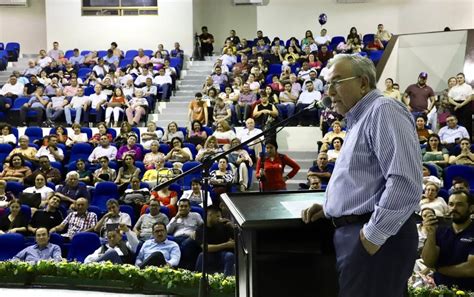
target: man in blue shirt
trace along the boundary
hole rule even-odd
[[[167,265],[175,267],[179,264],[181,253],[178,244],[175,242],[167,239],[167,230],[166,225],[162,222],[158,222],[153,225],[153,238],[146,241],[141,248],[136,260],[135,265],[141,268],[149,266],[162,266]]]
[[[452,220],[452,224],[438,226],[438,220],[434,214],[430,214],[425,217],[423,224],[427,234],[427,238],[422,253],[422,259],[427,266],[436,269],[434,276],[436,285],[455,286],[464,290],[474,290],[474,225],[470,216],[474,211],[474,197],[466,191],[456,190],[450,195],[448,205]]]
[[[336,55],[329,65],[329,72],[326,78],[328,85],[328,93],[338,113],[345,116],[347,121],[347,134],[325,193],[325,201],[324,206],[316,204],[302,212],[303,221],[307,223],[326,217],[330,219],[335,227],[334,242],[339,280],[339,296],[362,297],[400,297],[406,293],[407,281],[412,272],[417,253],[417,234],[415,222],[412,215],[417,209],[422,192],[422,166],[420,149],[413,118],[404,105],[398,101],[385,97],[376,88],[376,73],[374,64],[368,59],[358,55]]]
[[[61,253],[61,249],[58,245],[50,243],[49,242],[50,237],[47,229],[43,227],[36,229],[35,236],[36,244],[28,247],[24,249],[12,258],[12,260],[18,260],[27,262],[31,262],[35,263],[41,260],[51,260],[57,262],[62,261]]]

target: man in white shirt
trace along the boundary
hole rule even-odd
[[[49,50],[47,55],[54,60],[58,60],[60,54],[65,54],[59,48],[59,44],[56,40],[54,43],[53,41],[53,49]]]
[[[152,74],[149,72],[148,68],[144,67],[141,74],[135,79],[134,84],[136,87],[140,87],[140,88],[145,86],[147,78],[153,78]]]
[[[102,135],[99,140],[99,145],[94,149],[90,155],[89,154],[88,161],[91,163],[99,163],[99,159],[104,156],[105,156],[111,161],[116,159],[117,152],[117,148],[115,146],[111,146],[108,139],[107,135]]]
[[[56,90],[56,94],[55,96],[51,98],[51,102],[48,103],[46,110],[47,124],[51,127],[57,119],[63,114],[64,110],[64,105],[65,107],[68,103],[67,99],[65,97],[61,88],[57,88]]]
[[[324,45],[329,45],[331,40],[330,36],[328,34],[327,36],[327,31],[326,29],[322,29],[320,33],[321,35],[316,37],[314,40],[318,46]]]
[[[159,92],[160,88],[162,92],[162,94],[160,98],[161,99],[169,100],[171,94],[170,93],[172,82],[171,76],[167,75],[165,75],[165,69],[161,68],[159,71],[159,75],[154,78],[153,82],[157,87]]]
[[[440,129],[438,134],[440,138],[442,144],[444,144],[446,148],[450,150],[454,148],[455,145],[459,143],[462,138],[466,138],[471,139],[466,128],[457,124],[458,123],[457,118],[453,115],[451,115],[446,118],[447,125]]]
[[[41,68],[45,68],[45,67],[49,66],[49,65],[53,60],[51,57],[47,56],[46,52],[43,48],[41,51],[40,49],[39,55],[37,59],[37,63]]]
[[[237,131],[237,138],[242,142],[244,142],[257,135],[261,133],[263,131],[255,127],[255,122],[253,118],[248,118],[245,122],[246,128],[241,129]],[[263,140],[263,135],[262,137],[250,143],[249,147],[255,150],[255,156],[259,156],[262,151],[262,145],[261,141]]]
[[[122,87],[126,86],[128,81],[131,80],[132,80],[132,86],[133,84],[133,79],[134,79],[132,75],[126,73],[126,68],[120,68],[118,78],[117,76],[117,80]]]
[[[306,90],[301,93],[297,102],[296,109],[296,113],[300,112],[311,104],[315,101],[321,101],[321,93],[314,89],[314,85],[312,81],[308,79],[305,83]],[[318,114],[318,110],[312,109],[313,110],[308,110],[299,115],[299,125],[304,126],[310,126],[315,125],[319,118]]]
[[[89,98],[88,102],[89,108],[89,112],[85,112],[84,115],[84,122],[88,123],[89,121],[89,114],[91,110],[95,110],[96,112],[96,122],[101,122],[104,108],[103,107],[104,105],[107,101],[107,96],[102,92],[102,88],[100,84],[96,84],[94,88],[95,93],[90,95]]]
[[[14,75],[10,75],[9,82],[4,85],[0,91],[0,97],[6,97],[10,98],[15,99],[20,96],[22,96],[24,88],[24,85],[18,82],[17,77]]]
[[[88,105],[89,99],[89,97],[85,96],[84,95],[84,90],[83,88],[79,88],[77,92],[77,95],[73,97],[69,103],[65,106],[64,111],[67,125],[72,125],[72,119],[71,110],[75,110],[76,112],[75,119],[75,123],[81,124],[80,123],[81,117],[83,110],[86,111]]]
[[[38,151],[36,155],[37,159],[38,158],[42,156],[47,156],[51,163],[52,162],[59,162],[63,161],[64,157],[64,154],[61,148],[57,147],[58,139],[56,135],[50,135],[48,138],[48,145],[43,145]]]
[[[153,85],[153,79],[149,76],[146,80],[145,86],[141,88],[144,97],[147,99],[150,110],[154,110],[156,99],[156,97],[158,92],[158,88],[157,87]]]

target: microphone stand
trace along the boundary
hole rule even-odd
[[[308,106],[289,117],[278,122],[237,146],[233,147],[226,151],[204,158],[202,164],[199,165],[169,180],[154,187],[156,191],[178,181],[188,174],[201,170],[202,172],[205,190],[205,196],[203,202],[203,208],[204,212],[203,219],[204,223],[203,234],[203,249],[202,274],[199,285],[199,297],[205,297],[209,296],[209,286],[207,274],[207,251],[208,246],[207,237],[207,197],[209,189],[209,174],[210,168],[214,162],[236,150],[240,149],[263,136],[270,135],[274,135],[286,126],[286,124],[306,111],[308,111],[317,108],[327,107],[327,99],[325,103],[325,98],[320,101],[315,101]],[[263,142],[261,139],[259,143]],[[276,129],[282,127],[278,130]]]

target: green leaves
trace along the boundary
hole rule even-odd
[[[33,275],[33,282],[39,284],[46,279],[42,277],[55,277],[56,281],[50,283],[69,282],[77,284],[79,283],[84,286],[102,284],[104,288],[108,287],[112,285],[120,287],[121,283],[127,289],[133,288],[137,290],[175,294],[186,296],[193,296],[198,291],[199,283],[202,274],[186,270],[167,267],[148,267],[144,269],[140,269],[133,265],[127,264],[119,265],[107,262],[83,264],[78,262],[64,262],[40,261],[34,264],[16,261],[7,261],[5,262],[0,262],[0,279],[15,276],[19,283],[24,282],[26,273]],[[235,277],[226,277],[222,274],[209,275],[209,282],[211,289],[211,294],[222,296],[232,296],[235,289]],[[103,282],[96,282],[99,280],[106,280]]]

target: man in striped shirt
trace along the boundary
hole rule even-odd
[[[417,232],[412,215],[417,209],[422,190],[422,167],[420,149],[412,117],[405,106],[395,100],[384,97],[380,91],[376,90],[376,76],[374,64],[368,59],[354,55],[338,55],[331,62],[328,77],[328,93],[338,113],[345,116],[347,120],[347,133],[340,156],[337,160],[326,191],[326,200],[323,206],[316,204],[302,212],[303,222],[308,223],[326,217],[332,221],[336,229],[334,235],[340,291],[339,296],[362,297],[378,296],[391,297],[402,297],[407,286],[407,280],[412,271],[417,251]]]

